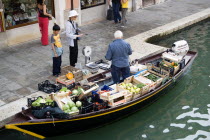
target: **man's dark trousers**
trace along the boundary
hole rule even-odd
[[[121,21],[121,16],[119,12],[120,4],[121,3],[114,3],[113,1],[112,5],[113,7],[114,21],[115,23],[119,23],[117,22]]]
[[[111,71],[112,77],[114,84],[120,83],[120,78],[122,73],[122,76],[123,80],[130,76],[130,67],[129,66],[120,68],[113,65],[111,67]]]

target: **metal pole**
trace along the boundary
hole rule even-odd
[[[74,8],[73,0],[71,0],[71,10],[75,9]]]

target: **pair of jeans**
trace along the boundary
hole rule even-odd
[[[61,67],[62,59],[62,55],[61,55],[57,57],[53,57],[53,75],[57,75],[61,73]]]
[[[121,16],[119,12],[120,7],[120,3],[112,3],[113,9],[114,18],[114,22],[117,23],[120,21],[121,21]]]
[[[120,78],[122,73],[122,76],[123,80],[130,76],[130,67],[129,66],[120,68],[121,67],[117,67],[113,65],[111,67],[111,71],[112,77],[114,84],[120,83]]]
[[[127,20],[126,19],[126,15],[128,8],[122,8],[122,26],[125,26]]]
[[[69,51],[70,51],[69,55],[70,65],[71,66],[75,67],[76,62],[77,64],[78,54],[78,44],[77,39],[74,39],[74,46],[69,46]]]
[[[49,44],[48,39],[48,31],[49,19],[46,17],[39,17],[39,21],[38,19],[39,23],[39,26],[41,34],[41,41],[42,45],[48,45]]]

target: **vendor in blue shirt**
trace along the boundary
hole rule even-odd
[[[122,73],[123,80],[128,77],[130,76],[129,56],[130,55],[132,54],[132,50],[129,43],[128,43],[122,39],[123,37],[123,33],[119,30],[114,33],[115,40],[111,43],[109,45],[107,53],[105,57],[108,60],[112,61],[111,72],[114,83],[120,83],[120,78]]]

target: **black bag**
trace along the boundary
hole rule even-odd
[[[69,119],[69,114],[65,113],[58,107],[53,107],[55,108],[50,107],[46,107],[48,108],[45,108],[41,110],[32,110],[32,114],[35,115],[33,116],[39,119],[52,118],[65,119]]]
[[[109,8],[107,11],[107,20],[113,20],[114,19],[113,10],[113,9],[110,5]]]

